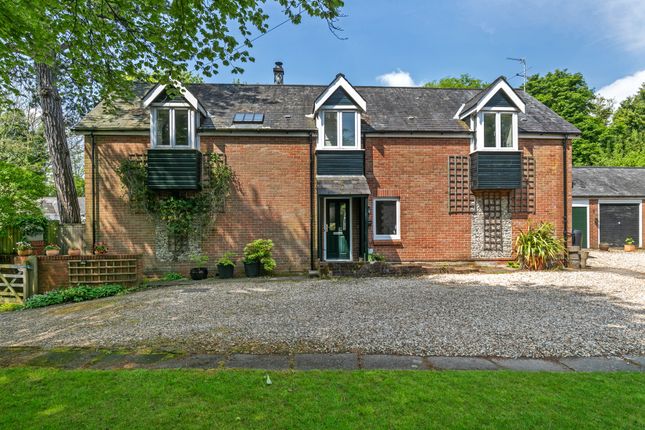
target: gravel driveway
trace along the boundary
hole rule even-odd
[[[119,347],[182,350],[193,352],[331,352],[354,351],[421,355],[537,357],[614,355],[628,354],[645,355],[645,254],[593,253],[592,270],[569,272],[434,275],[420,278],[384,278],[321,280],[237,280],[158,288],[119,297],[33,310],[0,314],[0,346],[67,346],[115,348]]]

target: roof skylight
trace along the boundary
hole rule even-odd
[[[236,113],[233,119],[233,123],[243,123],[247,124],[254,123],[258,124],[263,123],[264,119],[264,113],[241,113]]]

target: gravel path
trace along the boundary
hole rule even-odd
[[[327,280],[241,280],[159,288],[134,294],[89,302],[0,314],[0,346],[83,346],[113,348],[119,347],[182,350],[194,352],[353,352],[461,356],[554,357],[558,356],[645,355],[645,278],[635,268],[645,272],[645,253],[632,254],[594,253],[590,271],[530,273],[437,275],[420,278],[382,278]],[[603,265],[619,261],[631,270],[624,273]]]

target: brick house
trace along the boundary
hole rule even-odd
[[[164,233],[150,216],[131,211],[116,170],[125,158],[147,156],[148,185],[160,193],[186,192],[199,188],[202,176],[198,154],[220,153],[235,173],[235,187],[215,221],[196,246],[214,259],[229,250],[240,255],[244,244],[256,238],[272,238],[279,271],[302,271],[319,266],[320,261],[359,261],[374,251],[393,261],[511,259],[513,237],[531,221],[551,221],[560,235],[571,228],[571,142],[580,132],[530,95],[511,87],[502,76],[483,90],[352,86],[341,73],[328,85],[282,85],[283,67],[277,65],[274,85],[202,84],[177,85],[182,95],[169,97],[163,85],[137,87],[138,100],[118,104],[116,113],[108,113],[101,103],[76,126],[76,131],[85,135],[86,151],[87,240],[107,242],[112,252],[142,253],[147,271],[185,270],[190,264],[163,253]]]

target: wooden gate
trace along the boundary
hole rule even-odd
[[[36,274],[37,259],[33,257],[27,260],[24,264],[0,264],[0,302],[18,303],[22,304],[28,298],[35,293],[37,283]]]

